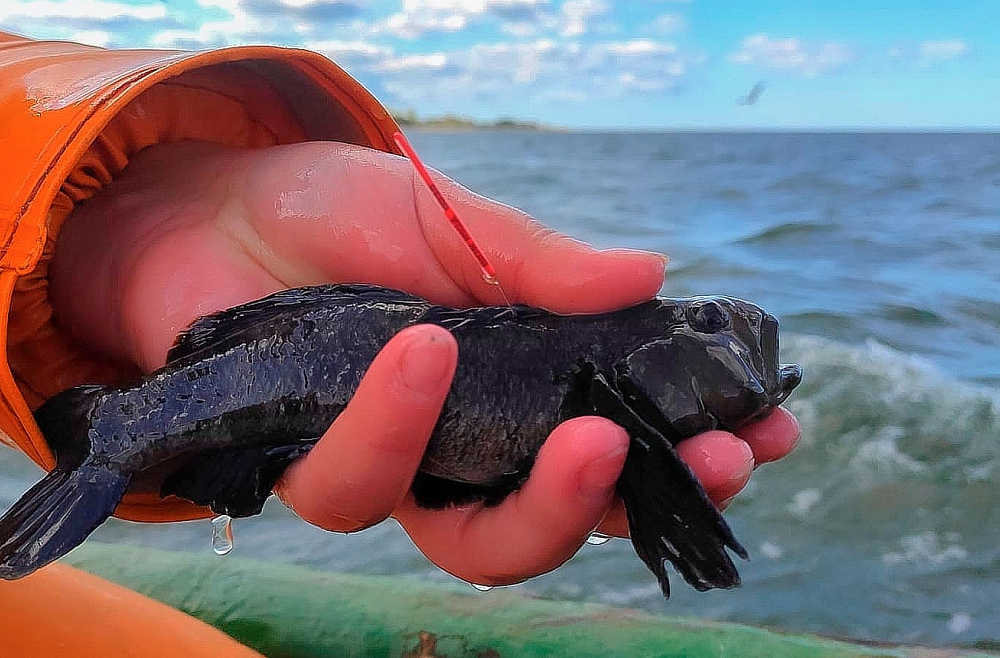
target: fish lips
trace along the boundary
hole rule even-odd
[[[801,366],[797,364],[782,364],[778,370],[777,388],[771,395],[771,403],[775,406],[782,404],[790,395],[797,386],[801,383],[803,376],[803,371]]]

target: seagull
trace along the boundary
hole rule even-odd
[[[747,95],[739,97],[737,100],[737,105],[742,106],[750,106],[756,104],[766,87],[765,80],[760,80],[752,88]]]

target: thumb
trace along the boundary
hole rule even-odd
[[[496,270],[501,283],[511,300],[562,313],[582,313],[608,311],[652,298],[662,286],[667,258],[662,254],[628,249],[600,250],[547,228],[519,210],[476,194],[440,174],[434,178]],[[495,286],[486,281],[462,238],[453,230],[430,191],[418,180],[414,182],[417,214],[426,240],[438,260],[456,283],[481,302],[498,303],[503,302]]]

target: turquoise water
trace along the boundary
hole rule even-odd
[[[1000,643],[1000,340],[1000,134],[554,134],[484,133],[411,135],[422,158],[473,189],[526,209],[547,224],[602,247],[624,246],[665,251],[672,259],[664,295],[724,293],[753,300],[781,318],[784,361],[802,362],[807,378],[788,404],[803,422],[804,439],[792,457],[759,470],[751,485],[726,514],[751,555],[741,590],[700,594],[678,584],[668,603],[659,596],[655,582],[622,540],[585,548],[564,568],[518,587],[541,595],[627,604],[652,610],[761,624],[774,628],[875,640],[949,644]],[[411,574],[445,581],[392,522],[356,535],[336,536],[306,526],[274,503],[259,518],[235,521],[235,554],[360,573]],[[211,527],[207,521],[159,527],[111,522],[94,534],[94,539],[210,552]],[[22,459],[6,451],[0,464],[0,507],[6,506],[39,475]]]

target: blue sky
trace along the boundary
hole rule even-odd
[[[937,2],[922,0],[875,0],[852,2],[673,0],[615,2],[601,0],[125,0],[0,0],[0,28],[39,38],[73,39],[110,47],[206,48],[254,42],[306,47],[327,54],[365,84],[388,107],[429,116],[453,113],[484,119],[511,117],[580,128],[1000,128],[1000,0]],[[739,103],[759,81],[763,90],[751,104]]]

